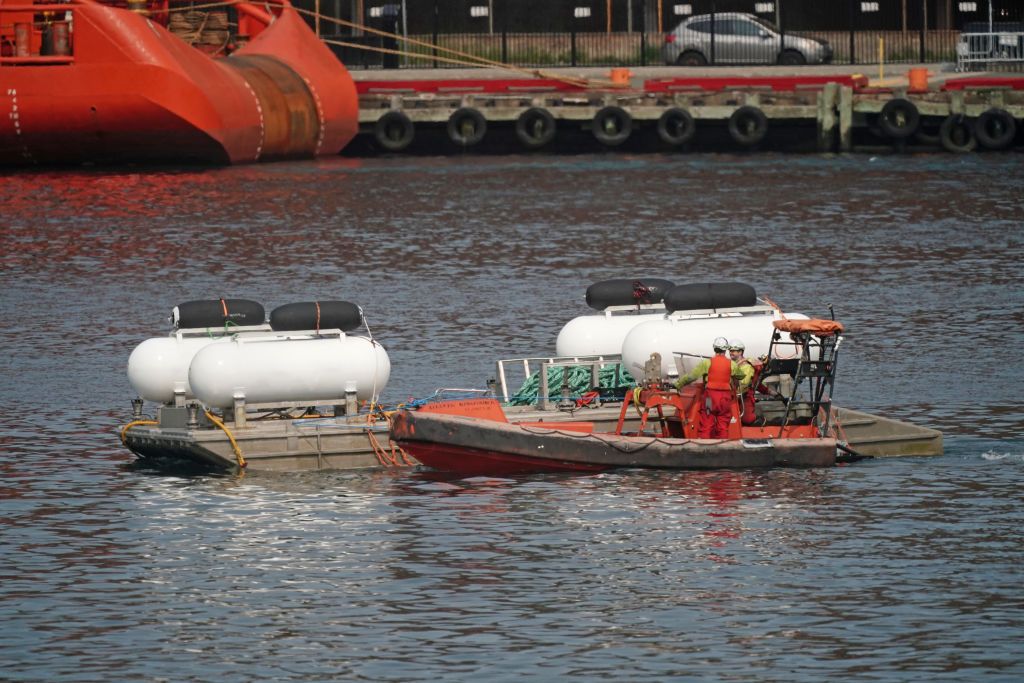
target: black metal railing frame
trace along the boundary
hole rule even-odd
[[[408,1],[408,7],[429,8],[429,19],[424,15],[409,23],[409,35],[441,47],[457,38],[460,51],[519,66],[646,66],[654,61],[665,35],[688,16],[672,14],[672,1],[657,3],[663,13],[659,16],[652,0],[629,0],[630,28],[639,21],[638,31],[608,30],[613,24],[611,15],[605,15],[604,30],[595,30],[595,17],[564,16],[562,32],[546,26],[531,30],[527,20],[508,11],[516,0],[490,0],[492,32],[453,30],[464,27],[447,15],[457,3],[465,10],[469,5],[483,6],[489,0],[434,0]],[[901,25],[887,28],[869,28],[867,24],[898,24],[897,0],[880,0],[874,3],[848,0],[845,12],[837,2],[831,22],[840,21],[839,15],[845,14],[845,26],[825,29],[806,28],[808,21],[793,8],[800,0],[775,0],[764,4],[772,8],[771,17],[778,30],[778,56],[799,37],[828,38],[834,52],[832,62],[842,64],[868,64],[880,61],[874,46],[881,41],[887,48],[881,58],[888,63],[955,61],[959,32],[954,29],[936,29],[928,26],[928,0],[906,0],[910,7],[919,6],[917,17],[903,15]],[[408,48],[398,41],[369,34],[354,36],[343,32],[331,37],[384,49],[416,52],[428,58],[363,55],[357,57],[351,49],[338,50],[339,56],[352,67],[441,67],[458,66],[437,58],[452,56],[441,48]],[[738,11],[740,4],[726,0],[690,0],[691,16],[709,14],[711,22],[709,65],[724,63],[721,54],[722,36],[716,33],[716,17],[726,12]],[[382,30],[399,31],[406,23],[393,13],[404,5],[390,4],[391,15],[367,24]],[[595,0],[578,0],[564,3],[566,14],[578,6],[606,7],[606,3]],[[875,5],[888,10],[882,19],[868,17],[862,7]],[[567,39],[568,51],[550,47]],[[538,55],[532,60],[522,58],[523,52]],[[753,0],[748,0],[747,14],[756,7]],[[541,46],[546,38],[550,48],[548,55]],[[522,44],[532,44],[530,49],[521,49]],[[1024,6],[1018,12],[1024,20]],[[615,0],[617,6],[628,0]]]

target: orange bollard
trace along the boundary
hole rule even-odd
[[[913,68],[908,71],[908,90],[916,92],[925,92],[929,90],[928,79],[928,72],[926,68]]]
[[[610,72],[610,78],[612,83],[616,85],[630,85],[630,77],[633,75],[628,68],[612,68]]]

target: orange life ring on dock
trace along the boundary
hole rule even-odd
[[[607,146],[616,146],[625,142],[630,136],[632,129],[632,119],[629,113],[619,106],[610,105],[602,108],[595,115],[592,121],[592,132],[599,142]]]
[[[414,127],[412,121],[404,112],[397,110],[392,110],[387,112],[379,118],[374,127],[374,138],[384,149],[394,152],[402,151],[410,145],[414,137]]]
[[[766,116],[759,108],[749,105],[745,105],[738,108],[729,118],[728,129],[731,137],[738,144],[745,147],[751,147],[761,142],[766,135],[768,128],[768,121]]]
[[[692,140],[696,132],[696,125],[693,116],[686,110],[676,107],[672,107],[664,111],[659,118],[657,124],[657,132],[660,139],[666,144],[672,146],[680,146]]]
[[[480,111],[471,107],[461,107],[450,116],[447,125],[447,133],[452,142],[463,147],[467,147],[475,145],[482,141],[486,133],[487,127],[486,119]]]

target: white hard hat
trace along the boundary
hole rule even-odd
[[[729,344],[728,340],[723,337],[717,337],[713,342],[713,349],[716,351],[723,351],[729,349]]]
[[[738,339],[733,339],[730,343],[729,348],[730,350],[739,351],[745,351],[745,346],[743,341]]]

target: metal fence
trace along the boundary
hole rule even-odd
[[[994,69],[1007,69],[1024,70],[1024,28],[1019,23],[991,32],[964,32],[957,46],[957,70],[962,71]]]
[[[419,42],[412,43],[349,27],[335,31],[328,18],[320,23],[321,34],[351,46],[334,48],[350,68],[404,68],[457,66],[469,56],[526,67],[565,66],[638,66],[681,63],[734,64],[827,62],[843,64],[958,62],[962,52],[974,55],[981,43],[962,46],[961,33],[971,27],[1024,21],[1024,3],[1019,0],[778,0],[761,2],[752,0],[391,0],[298,0],[298,6]],[[979,62],[970,56],[964,66]]]

